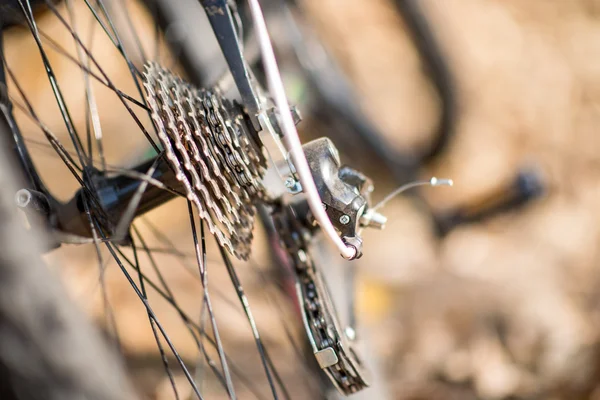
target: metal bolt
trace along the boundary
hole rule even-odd
[[[290,110],[293,118],[294,124],[297,125],[302,121],[302,117],[300,112],[298,108],[296,106],[292,106]]]
[[[28,206],[32,199],[32,195],[31,192],[26,189],[21,189],[15,193],[15,201],[18,207],[24,208]]]
[[[16,192],[14,197],[16,205],[26,211],[34,211],[42,214],[43,215],[48,216],[50,212],[50,205],[47,196],[43,193],[30,189],[21,189]]]
[[[340,222],[341,223],[345,225],[349,223],[350,222],[350,218],[349,216],[344,214],[344,215],[341,216],[339,220]]]
[[[361,216],[359,220],[361,226],[366,227],[372,227],[378,229],[384,229],[387,221],[387,218],[381,214],[376,212],[370,209]]]
[[[345,334],[347,338],[351,341],[354,341],[356,338],[356,334],[355,330],[351,327],[346,327],[345,330]]]
[[[295,186],[295,179],[292,177],[287,177],[285,180],[284,184],[286,188],[291,189]]]
[[[297,181],[293,176],[289,176],[284,180],[284,185],[287,189],[289,193],[294,194],[300,193],[302,191],[302,187],[299,181]]]

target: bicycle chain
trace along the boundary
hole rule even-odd
[[[255,211],[254,201],[265,198],[265,190],[262,181],[265,171],[265,158],[262,153],[263,147],[253,139],[251,129],[240,106],[227,100],[216,90],[197,89],[156,63],[150,62],[145,65],[144,77],[145,97],[151,111],[151,116],[167,159],[174,170],[176,177],[185,187],[187,198],[196,205],[200,218],[206,221],[210,232],[217,238],[218,243],[240,259],[247,260],[250,254]]]
[[[308,241],[311,235],[307,228],[301,225],[292,208],[288,206],[274,212],[273,217],[275,226],[288,253],[291,257],[294,264],[298,298],[302,311],[304,323],[314,352],[321,367],[341,393],[347,395],[358,392],[368,386],[367,374],[340,325],[331,297],[319,270],[310,255]],[[331,361],[320,360],[320,355],[327,355]]]

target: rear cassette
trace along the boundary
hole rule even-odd
[[[195,204],[199,214],[219,243],[237,257],[246,260],[250,254],[255,211],[254,202],[265,197],[265,192],[262,180],[265,170],[265,158],[262,153],[262,146],[254,140],[256,135],[239,105],[228,101],[216,90],[197,89],[157,64],[151,62],[145,65],[144,80],[147,102],[151,110],[152,118],[166,156],[178,179],[185,187],[187,198]]]

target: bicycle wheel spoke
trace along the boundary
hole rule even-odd
[[[51,145],[59,156],[63,161],[65,165],[84,190],[89,199],[95,203],[94,206],[96,210],[102,210],[102,209],[97,199],[87,184],[77,172],[76,169],[83,171],[70,156],[68,152],[48,127],[44,125],[35,112],[32,106],[24,95],[18,83],[12,74],[10,69],[5,63],[6,69],[15,85],[21,93],[23,98],[26,103],[26,107],[19,106],[19,103],[13,103],[34,120],[50,142]]]
[[[163,347],[154,322],[149,312],[147,312],[149,321],[155,341],[159,350],[160,356],[166,373],[173,390],[176,400],[179,400],[179,393],[176,386],[174,379],[173,374],[169,365],[167,357]],[[144,280],[141,274],[141,268],[136,250],[135,245],[134,239],[132,237],[132,247],[135,264],[135,268],[138,272],[138,276],[141,292],[145,300],[148,301]]]
[[[105,169],[106,165],[101,138],[102,138],[102,132],[96,99],[94,94],[93,87],[91,86],[88,72],[90,63],[89,59],[77,43],[75,45],[79,61],[82,65],[86,64],[87,68],[82,68],[82,72],[87,103],[86,112],[86,134],[88,151],[89,163],[93,166],[93,153],[90,124],[92,126],[98,147],[102,167]],[[72,3],[72,0],[65,0],[69,16],[74,32],[78,31],[77,25]],[[92,32],[95,24],[90,24],[90,43],[93,38]],[[88,45],[91,51],[91,44]]]
[[[104,172],[112,172],[138,180],[143,182],[147,182],[152,185],[158,188],[169,192],[177,196],[184,197],[186,196],[175,189],[168,186],[154,178],[148,176],[137,171],[124,169],[113,167],[109,165],[109,168]]]
[[[88,8],[98,23],[102,28],[104,31],[106,35],[117,49],[118,51],[119,49],[119,45],[116,39],[109,31],[109,29],[101,19],[96,10],[89,2],[88,0],[84,0]]]
[[[22,0],[18,0],[25,17],[30,30],[39,50],[45,70],[64,122],[79,158],[80,163],[82,167],[86,165],[83,152],[83,145],[79,136],[77,133],[73,122],[53,69],[50,63],[41,41],[31,6],[30,0],[25,0],[27,3],[27,8]]]
[[[65,28],[69,31],[71,35],[78,43],[90,58],[96,67],[109,85],[115,92],[122,103],[136,123],[141,131],[157,153],[160,153],[160,149],[154,140],[143,125],[138,117],[127,103],[125,99],[117,89],[103,69],[83,44],[81,40],[68,24],[52,3],[47,2],[48,7],[54,14]]]
[[[82,199],[86,216],[88,220],[93,237],[93,242],[95,247],[99,269],[99,275],[102,294],[102,298],[104,307],[104,312],[106,320],[105,324],[108,330],[112,329],[113,338],[116,342],[118,351],[122,352],[123,349],[115,316],[110,303],[106,286],[105,275],[105,266],[99,245],[99,241],[98,232],[95,225],[90,211],[88,199],[84,192]]]
[[[221,375],[216,368],[216,364],[205,351],[201,339],[199,339],[194,332],[194,328],[190,323],[189,319],[175,301],[174,295],[167,283],[154,258],[149,251],[146,244],[137,227],[133,226],[133,229],[141,243],[150,261],[150,263],[160,282],[165,291],[168,298],[172,300],[172,304],[177,310],[194,340],[194,341],[203,354],[209,365],[213,368],[213,372],[217,378],[222,384],[227,391],[225,380]],[[205,335],[204,330],[199,334]]]
[[[146,219],[144,219],[144,223],[161,242],[166,245],[169,251],[174,255],[182,260],[182,263],[186,263],[182,256],[181,252],[177,251],[173,243],[163,234],[149,221]],[[275,371],[274,375],[278,383],[283,389],[285,398],[289,398],[289,395],[278,373]],[[273,364],[270,358],[265,351],[266,357],[266,362],[270,368],[274,370]],[[227,298],[223,293],[219,298]],[[247,315],[244,310],[244,314],[247,318]],[[202,255],[202,249],[201,252]],[[219,294],[219,292],[216,293]]]
[[[82,172],[82,169],[73,158],[73,154],[66,149],[53,133],[39,120],[35,114],[31,114],[30,109],[13,100],[10,100],[14,105],[34,122],[38,125],[46,137],[50,142],[49,147],[55,150],[55,152],[62,159],[64,163],[69,165],[76,169],[77,171]],[[24,140],[29,141],[25,138]]]
[[[144,274],[137,270],[136,266],[119,250],[117,248],[117,251],[124,260],[141,275],[142,279],[148,284],[165,300],[176,310],[188,329],[196,344],[199,349],[202,347],[201,340],[196,335],[195,331],[200,331],[200,336],[206,336],[205,332],[200,330],[180,307],[176,301],[172,292],[166,283],[163,276],[153,258],[151,258],[151,265],[159,277],[159,281],[160,281],[165,290],[161,289]],[[218,380],[222,383],[224,388],[226,388],[223,378],[215,367],[213,371]],[[216,366],[216,364],[205,351],[204,355],[209,365]],[[141,238],[138,231],[138,238]],[[150,258],[151,254],[147,254]],[[214,342],[210,342],[215,346]]]
[[[177,196],[184,197],[184,194],[168,186],[156,179],[149,177],[142,173],[132,170],[124,169],[114,165],[108,164],[104,172],[120,174],[140,181],[146,181],[150,184],[158,188],[169,192]],[[41,149],[50,150],[49,155],[56,155],[53,145],[46,142],[29,137],[23,137],[24,141],[30,145],[37,146]],[[21,111],[35,122],[37,121],[24,106],[13,100],[10,101]],[[80,167],[76,165],[72,157],[76,155],[71,151],[67,149],[63,146],[61,151],[67,156],[75,168],[81,171]],[[169,252],[169,249],[161,249],[157,248],[151,250],[155,252]],[[190,258],[196,257],[191,253],[189,254],[184,254],[185,257]],[[93,166],[97,166],[95,163]]]
[[[196,260],[196,253],[187,255],[177,249],[174,243],[163,233],[147,219],[143,219],[145,225],[152,233],[166,248],[164,251],[169,253],[176,257],[184,268],[186,270],[196,279],[201,279],[196,273],[196,266],[191,266],[187,259],[191,258]],[[238,305],[231,300],[220,290],[213,288],[217,296],[235,309]]]
[[[119,174],[134,179],[145,182],[158,188],[169,192],[177,196],[184,197],[184,194],[174,189],[155,179],[136,171],[123,169],[109,164],[104,172],[110,172]],[[53,145],[28,137],[24,137],[24,139],[28,144],[38,146],[45,150],[53,150],[47,154],[51,156],[56,156],[56,150]],[[170,253],[173,255],[180,255],[186,258],[195,258],[195,255],[191,254],[186,254],[170,249],[152,248],[151,251],[159,253]],[[63,160],[63,162],[70,162],[74,168],[81,172],[81,168],[72,160],[73,153],[62,147],[61,150],[61,154],[65,153],[69,160]],[[35,121],[35,119],[27,112],[23,106],[13,101],[13,104]]]
[[[53,159],[60,162],[66,162],[59,156],[57,159],[57,151],[49,142],[41,141],[27,137],[23,138],[29,149],[30,148],[37,147],[37,152]],[[15,102],[15,100],[11,100],[16,109],[24,114],[33,121],[35,121],[27,112],[24,106]],[[75,154],[73,152],[66,150],[68,156],[72,158]],[[77,165],[73,165],[76,170],[80,173],[82,172],[81,168]]]
[[[191,320],[178,306],[173,293],[167,284],[155,261],[150,249],[136,226],[133,224],[133,229],[148,256],[152,266],[165,290],[157,293],[170,303],[177,311],[185,322],[192,328],[200,333],[203,339],[208,340],[210,345],[218,352],[217,344],[215,340],[208,335],[201,326]],[[233,375],[257,398],[261,399],[262,397],[252,381],[244,375],[241,371],[224,352],[225,359]],[[221,292],[217,291],[216,293],[220,300],[225,300],[228,305],[237,311],[241,312],[236,304],[227,301],[227,297]],[[201,343],[200,349],[204,353],[204,357],[207,363],[212,368],[218,365],[209,357]],[[226,390],[224,379],[219,373],[218,378],[223,379],[222,383]],[[153,226],[148,221],[144,221],[148,227]],[[175,254],[183,254],[174,248]],[[158,230],[156,233],[161,234]]]
[[[302,352],[299,346],[294,339],[288,319],[284,317],[285,313],[280,302],[267,295],[268,301],[272,307],[276,308],[276,312],[279,317],[279,321],[284,330],[287,339],[297,359],[301,361],[302,369],[303,372],[307,381],[320,386],[321,383],[311,370],[308,364],[307,355]],[[287,297],[289,297],[280,282],[274,281],[268,279],[265,272],[261,270],[253,259],[251,258],[248,263],[254,271],[260,278],[264,287],[268,287],[268,283],[273,283],[278,292]]]
[[[166,293],[161,295],[167,296],[172,300],[171,304],[175,306],[185,322],[199,349],[203,354],[209,365],[217,377],[221,382],[231,398],[235,398],[235,394],[225,354],[221,342],[217,327],[215,322],[212,326],[215,337],[214,343],[220,358],[221,364],[224,365],[223,369],[225,376],[223,376],[215,369],[216,363],[208,356],[202,344],[195,335],[190,324],[189,318],[185,317],[183,312],[176,304],[174,300],[174,295],[167,284],[154,259],[145,244],[138,229],[134,226],[134,231],[140,240],[150,260],[151,264],[161,283]],[[210,297],[205,293],[202,301],[207,303],[212,313],[212,307]],[[201,336],[206,336],[205,332],[201,330]],[[126,261],[128,259],[124,257]],[[153,287],[158,290],[155,286]]]
[[[276,376],[284,392],[285,397],[289,399],[289,395],[287,394],[276,370],[268,365],[270,362],[267,355],[250,308],[249,303],[237,274],[225,249],[219,246],[219,249],[232,283],[244,310],[247,319],[250,325],[258,352],[260,356],[263,367],[274,399],[278,399],[277,391],[274,384],[273,375]]]
[[[53,155],[58,155],[59,157],[76,178],[80,182],[80,174],[83,173],[83,169],[78,165],[72,157],[74,155],[66,150],[62,144],[58,141],[53,134],[54,138],[50,137],[49,129],[41,124],[41,122],[31,115],[25,107],[18,103],[11,100],[16,107],[26,115],[34,122],[37,123],[40,128],[49,141],[48,148],[53,149]],[[28,141],[28,138],[23,140]]]
[[[190,332],[196,344],[201,351],[207,363],[213,371],[225,390],[227,390],[225,379],[216,368],[217,363],[211,359],[201,342],[196,336],[194,331],[198,332],[204,339],[208,340],[211,347],[218,351],[217,344],[206,332],[185,313],[178,304],[159,267],[137,227],[133,224],[133,229],[149,259],[152,267],[158,278],[163,289],[161,289],[144,274],[141,274],[146,283],[152,287],[155,291],[175,309]],[[258,398],[261,398],[260,394],[251,381],[245,377],[243,373],[239,370],[225,354],[226,360],[234,376]],[[134,269],[136,268],[129,259],[117,249],[122,258]]]
[[[202,300],[199,319],[200,323],[201,340],[200,345],[202,355],[206,352],[204,345],[204,340],[203,336],[205,332],[206,322],[206,315],[205,311],[206,303],[203,296]],[[203,372],[205,363],[211,368],[216,368],[216,365],[212,365],[208,364],[205,357],[198,355],[196,363],[196,367],[195,371],[196,381],[201,383],[205,382],[204,376]]]
[[[166,254],[187,259],[196,258],[195,254],[187,253],[185,253],[176,249],[163,248],[159,247],[149,247],[146,249],[150,252],[153,253]],[[143,248],[138,246],[138,250],[147,250],[145,249]]]
[[[89,81],[89,71],[91,67],[91,62],[88,56],[85,57],[87,70],[83,72],[86,77],[86,89],[89,88],[86,92],[86,98],[88,98],[88,106],[86,109],[86,125],[90,158],[90,162],[93,166],[93,155],[91,133],[90,125],[93,125],[94,135],[102,169],[106,169],[106,160],[104,155],[103,134],[101,126],[97,103],[94,96],[93,89]],[[91,23],[90,22],[88,36],[88,48],[92,53],[92,48],[95,36],[95,24]],[[82,50],[78,48],[78,52],[82,52]]]
[[[200,222],[201,232],[201,248],[198,242],[192,204],[188,200],[188,209],[194,246],[196,252],[197,262],[203,288],[203,300],[209,315],[211,325],[214,337],[217,344],[217,349],[226,381],[228,394],[231,399],[236,399],[235,392],[223,348],[217,325],[212,306],[208,290],[208,276],[206,266],[206,250],[203,221]]]
[[[190,373],[174,345],[160,322],[156,316],[149,303],[144,297],[138,287],[135,283],[120,259],[117,254],[111,243],[105,241],[105,244],[109,251],[123,273],[130,285],[133,289],[152,319],[155,323],[160,332],[180,366],[198,399],[203,400],[203,398],[198,389]],[[94,221],[98,228],[97,221]]]
[[[11,96],[11,102],[19,108],[23,113],[31,118],[40,128],[58,155],[62,159],[78,181],[83,184],[79,175],[73,171],[73,167],[82,172],[82,168],[75,161],[53,133],[42,123],[32,106],[12,70],[6,62],[6,59],[4,63],[5,68],[8,73],[11,80],[25,103],[23,107],[20,103],[13,101]]]
[[[131,16],[127,2],[123,1],[120,4],[123,14],[124,18],[138,50],[140,56],[142,60],[148,60],[146,53],[144,49],[137,31],[134,26],[132,20]]]
[[[128,55],[118,32],[113,23],[113,22],[108,13],[103,0],[97,0],[97,4],[98,4],[110,27],[114,35],[117,44],[117,48],[125,60],[127,64],[131,74],[134,84],[135,84],[141,99],[145,101],[142,89],[140,84],[139,79],[142,75],[140,71],[136,68]],[[89,4],[88,0],[84,1]]]
[[[149,108],[138,100],[118,89],[92,71],[90,65],[85,65],[70,54],[68,52],[64,47],[59,44],[46,33],[40,29],[39,31],[40,37],[45,41],[56,51],[75,64],[91,77],[95,79],[96,81],[112,91],[119,96],[128,101],[132,104],[148,112]],[[83,49],[89,61],[94,62],[95,66],[98,67],[95,58],[91,56],[91,50],[87,49]]]

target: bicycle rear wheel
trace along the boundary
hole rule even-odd
[[[182,191],[153,179],[152,169],[169,172],[169,165],[155,157],[164,153],[146,99],[144,67],[148,59],[176,69],[175,59],[153,15],[136,2],[47,2],[38,13],[29,1],[10,2],[17,17],[14,25],[4,31],[3,63],[8,90],[3,115],[7,136],[17,138],[15,148],[28,182],[28,193],[52,194],[54,198],[45,197],[51,207],[61,208],[74,192],[82,216],[75,231],[56,232],[71,225],[47,223],[49,231],[64,244],[46,257],[75,289],[71,295],[95,316],[115,347],[124,354],[139,389],[146,395],[167,398],[268,397],[289,398],[291,392],[313,394],[321,391],[321,383],[315,378],[302,353],[304,341],[288,316],[294,314],[293,304],[281,299],[288,296],[269,271],[266,239],[257,231],[252,256],[248,262],[238,262],[210,237],[207,218],[200,218],[190,199],[180,198],[135,220],[129,229],[129,219],[141,209],[138,191],[128,192],[124,206],[115,216],[107,214],[103,189],[113,190],[117,181],[125,189],[134,181],[146,182],[146,191],[162,191],[169,199]],[[110,186],[100,188],[97,181],[110,178]],[[150,157],[144,168],[132,168]],[[69,242],[90,244],[70,247]],[[257,350],[249,351],[248,345],[253,342]],[[269,357],[270,352],[277,352],[279,358]],[[228,229],[219,225],[213,230]],[[253,296],[249,303],[246,291]],[[302,361],[289,363],[286,359]]]

